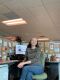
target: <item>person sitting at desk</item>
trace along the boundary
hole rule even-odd
[[[32,38],[29,43],[27,47],[26,54],[27,58],[28,56],[28,61],[22,62],[18,64],[18,68],[23,68],[22,71],[22,72],[20,80],[32,80],[32,75],[35,74],[42,74],[44,71],[43,67],[40,63],[40,56],[41,52],[39,47],[38,42],[36,38]],[[29,65],[26,65],[27,64]],[[25,66],[24,67],[24,65],[25,65]]]

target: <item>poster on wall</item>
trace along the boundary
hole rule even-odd
[[[4,41],[3,44],[4,47],[7,47],[7,41]]]
[[[59,53],[60,51],[59,47],[60,43],[54,43],[54,51],[57,53]]]
[[[0,37],[0,46],[2,46],[2,39]]]
[[[50,43],[50,45],[49,45],[51,50],[55,49],[54,48],[54,43]]]
[[[8,42],[8,46],[11,47],[12,47],[12,43],[10,42]]]

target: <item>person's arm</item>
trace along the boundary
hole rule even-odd
[[[27,64],[31,64],[31,61],[26,61],[24,62],[20,62],[17,67],[20,68],[21,68],[25,65]]]
[[[28,48],[27,48],[24,60],[22,61],[24,62],[20,62],[17,66],[17,67],[21,68],[25,65],[27,64],[31,64],[31,61],[30,61],[26,59],[28,56]]]
[[[31,61],[27,61],[23,63],[25,64],[23,65],[27,64],[31,64]]]

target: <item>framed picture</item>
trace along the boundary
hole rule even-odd
[[[0,38],[0,46],[2,46],[2,38]]]
[[[7,47],[7,40],[3,40],[3,46],[6,47]]]
[[[54,43],[54,49],[55,53],[59,53],[60,51],[59,45],[60,43]]]
[[[54,48],[54,43],[52,42],[48,44],[50,45],[49,46],[50,50],[53,50]]]
[[[12,42],[8,42],[8,46],[11,47],[12,47]]]

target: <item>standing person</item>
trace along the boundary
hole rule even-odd
[[[16,37],[16,41],[21,44],[22,42],[22,41],[21,37],[17,36]]]
[[[28,58],[28,60],[24,62],[22,62],[18,64],[18,68],[23,68],[20,80],[32,80],[32,75],[35,74],[33,75],[38,74],[42,74],[44,72],[43,67],[40,63],[40,56],[41,52],[39,46],[38,47],[38,42],[36,38],[32,38],[29,43],[26,51],[26,55]],[[27,64],[29,65],[26,65]],[[25,65],[25,66],[24,67],[24,65]]]

